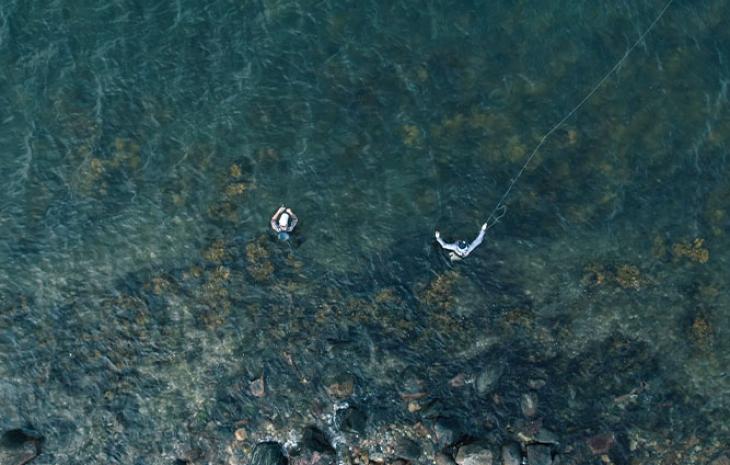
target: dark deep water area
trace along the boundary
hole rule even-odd
[[[574,108],[631,47],[667,4],[664,0],[451,1],[301,0],[22,1],[0,1],[0,465],[51,464],[453,465],[646,464],[730,464],[730,163],[730,4],[724,0],[675,0],[651,31],[578,111],[547,139],[507,197],[507,213],[466,261],[452,263],[433,239],[437,228],[446,240],[472,239],[544,134]],[[268,220],[283,202],[301,219],[289,242],[277,241]]]

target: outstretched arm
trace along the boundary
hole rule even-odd
[[[466,254],[470,253],[482,243],[487,228],[487,224],[485,223],[486,224],[482,225],[481,229],[478,235],[470,245],[468,246]]]
[[[458,246],[456,243],[450,244],[445,242],[440,236],[439,232],[437,231],[435,235],[437,241],[443,249],[444,249],[456,252],[459,250]]]

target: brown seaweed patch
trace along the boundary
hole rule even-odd
[[[154,295],[160,295],[171,287],[171,282],[166,277],[160,276],[155,276],[144,286],[148,289],[151,290]]]
[[[456,281],[459,279],[460,275],[454,271],[450,271],[443,274],[439,275],[428,284],[418,295],[418,299],[426,305],[441,310],[445,310],[453,306],[455,301],[452,291]]]
[[[583,275],[581,279],[581,283],[585,286],[599,286],[604,285],[607,281],[608,274],[606,270],[600,265],[596,264],[592,264],[585,267]]]
[[[256,281],[265,281],[271,278],[274,268],[269,258],[270,256],[269,252],[265,247],[265,237],[262,236],[258,239],[251,242],[246,245],[247,270]]]
[[[89,194],[93,192],[100,194],[106,194],[108,186],[104,179],[107,169],[104,161],[99,158],[93,156],[90,147],[84,145],[79,148],[78,156],[86,159],[81,165],[71,180],[71,186],[81,193],[85,194]]]
[[[519,137],[513,136],[508,139],[507,145],[507,156],[508,160],[515,163],[523,160],[524,157],[527,152],[525,145],[521,143]]]
[[[607,266],[595,263],[587,265],[584,269],[581,279],[581,284],[586,287],[599,287],[608,284],[614,284],[624,289],[639,290],[646,285],[649,279],[643,276],[640,270],[637,266],[629,264],[623,264],[616,266]]]
[[[639,269],[633,265],[624,264],[618,267],[616,271],[616,281],[623,289],[630,289],[639,290],[642,285],[642,278]]]
[[[231,198],[235,197],[240,196],[246,192],[250,187],[246,183],[240,182],[236,182],[238,183],[233,183],[228,185],[225,189],[225,193],[226,197]]]
[[[704,247],[704,239],[696,238],[692,242],[686,241],[673,244],[672,249],[672,253],[675,258],[687,258],[692,261],[699,263],[706,263],[709,259],[709,250]]]
[[[376,304],[381,305],[398,305],[401,301],[400,297],[397,295],[395,289],[391,287],[382,289],[375,295],[374,300]]]
[[[240,165],[236,163],[233,163],[229,168],[229,173],[230,177],[234,178],[238,178],[242,176],[242,170]]]
[[[117,137],[114,141],[111,151],[111,156],[108,162],[109,167],[114,169],[121,168],[138,169],[141,165],[140,145],[137,143],[129,139]]]
[[[208,248],[204,250],[202,255],[204,259],[209,261],[218,263],[224,260],[228,255],[226,251],[224,241],[219,239],[214,241]]]
[[[455,137],[460,135],[465,128],[465,126],[468,120],[463,114],[456,114],[456,115],[442,119],[440,124],[432,126],[431,133],[436,137]]]
[[[505,331],[514,332],[520,330],[532,330],[535,324],[535,316],[533,312],[527,308],[518,307],[512,308],[503,314],[500,324]]]
[[[402,125],[401,130],[404,144],[407,146],[412,147],[420,145],[422,138],[421,132],[419,128],[415,125],[407,125]]]
[[[215,328],[224,324],[227,320],[230,313],[231,305],[229,297],[228,285],[231,278],[231,270],[223,266],[219,266],[207,273],[207,279],[200,289],[199,301],[202,305],[197,315],[207,328]]]
[[[193,280],[199,278],[203,275],[203,269],[197,266],[192,266],[192,267],[182,273],[182,279],[186,281]]]
[[[208,215],[212,218],[216,220],[220,220],[234,223],[239,221],[239,218],[237,206],[232,202],[228,201],[224,201],[215,203],[208,208]]]
[[[697,315],[692,321],[690,329],[691,338],[696,345],[703,348],[709,346],[712,340],[714,332],[709,320],[705,315]]]
[[[290,255],[286,257],[287,266],[290,268],[295,271],[300,271],[304,266],[304,262],[300,260],[297,260],[294,256]]]

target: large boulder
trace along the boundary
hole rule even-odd
[[[277,442],[263,442],[256,445],[253,451],[250,465],[288,465],[288,459],[284,454],[282,446]]]

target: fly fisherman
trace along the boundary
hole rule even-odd
[[[282,205],[271,218],[270,223],[271,227],[277,235],[280,240],[285,240],[289,239],[289,235],[294,229],[298,222],[297,216],[293,213],[291,209]]]
[[[435,237],[442,248],[449,251],[449,258],[453,261],[457,261],[467,257],[468,255],[482,243],[487,227],[487,223],[484,223],[481,227],[480,231],[477,237],[468,245],[466,241],[460,240],[453,243],[447,243],[442,239],[441,239],[439,231],[435,231]]]

